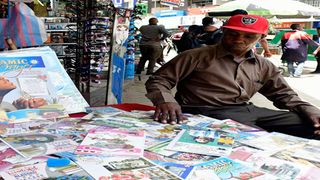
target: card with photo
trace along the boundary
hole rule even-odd
[[[222,132],[223,131],[209,130],[182,130],[176,137],[173,141],[171,141],[167,148],[167,150],[171,150],[175,151],[186,152],[201,154],[215,156],[224,156],[228,155],[231,151],[232,147],[234,143],[234,136],[233,136],[228,133]]]

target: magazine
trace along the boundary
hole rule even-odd
[[[135,130],[116,128],[102,126],[97,128],[90,130],[85,138],[82,142],[77,148],[75,152],[77,154],[91,155],[114,156],[143,156],[144,144],[145,139],[144,132],[140,130]]]
[[[11,104],[20,98],[23,98],[28,100],[37,98],[43,100],[48,104],[58,104],[63,105],[65,113],[71,113],[84,112],[88,104],[82,96],[62,66],[54,51],[48,47],[39,47],[13,51],[9,51],[0,53],[0,60],[2,65],[0,68],[0,76],[2,76],[13,84],[12,89],[4,96],[3,101]],[[18,109],[26,107],[18,107]]]
[[[163,142],[147,148],[145,150],[159,154],[164,156],[168,156],[172,155],[176,153],[175,151],[171,151],[167,150],[166,149],[170,142],[169,141],[165,141]]]
[[[232,147],[234,143],[234,137],[227,133],[221,131],[215,130],[182,130],[176,137],[168,146],[167,149],[175,151],[195,153],[200,154],[216,156],[224,156],[228,155],[231,151]]]
[[[234,148],[228,157],[229,158],[235,160],[245,161],[251,156],[256,153],[260,153],[263,151],[261,150],[245,146],[239,146],[241,147]]]
[[[12,112],[7,112],[8,122],[9,123],[13,123],[26,122],[34,120],[50,120],[55,121],[62,118],[69,117],[66,113],[60,110],[50,109],[20,109],[22,110],[10,111]]]
[[[174,162],[186,165],[194,165],[202,163],[218,158],[218,156],[211,156],[199,154],[191,153],[181,152],[177,152],[169,156],[166,159],[171,162]]]
[[[28,158],[26,158],[19,154],[13,149],[11,148],[6,144],[0,141],[0,172],[4,170],[8,169],[12,167],[16,164],[20,162],[22,162],[28,160]]]
[[[308,171],[310,170],[310,167],[304,166],[300,164],[282,160],[270,157],[262,157],[258,155],[254,155],[252,156],[246,160],[246,162],[250,162],[261,171],[272,175],[278,178],[283,179],[291,180],[292,179],[299,179],[298,177],[303,175]]]
[[[92,113],[97,116],[106,117],[113,116],[121,113],[125,111],[119,109],[108,106],[104,106],[102,107],[87,107],[85,108],[87,113]]]
[[[192,173],[195,167],[193,166],[192,166],[181,164],[171,162],[153,161],[152,162],[160,166],[183,179],[187,179]]]
[[[251,146],[257,148],[267,151],[271,151],[280,150],[292,145],[304,144],[308,143],[308,139],[301,138],[280,133],[274,132],[258,137],[254,137],[251,139],[239,141],[245,145]]]
[[[46,126],[47,129],[58,129],[63,130],[76,131],[87,132],[91,129],[99,127],[100,126],[90,124],[89,125],[87,121],[75,118],[65,118],[61,120],[51,124],[51,125]]]
[[[312,161],[320,163],[320,142],[316,140],[310,140],[306,145],[299,149],[295,151],[295,153],[293,155],[294,157],[301,158]]]
[[[44,130],[45,127],[55,122],[48,120],[32,120],[34,121],[29,121],[25,122],[10,124],[1,124],[0,127],[0,135],[5,136],[12,135],[16,135],[26,133],[30,133],[34,131]]]
[[[93,118],[89,123],[91,124],[103,126],[117,127],[122,128],[136,128],[138,127],[135,122],[124,120],[119,118],[111,117],[106,117],[104,118]]]
[[[24,134],[15,135],[11,135],[1,138],[0,139],[16,151],[20,152],[23,156],[28,157],[32,157],[49,154],[53,154],[58,152],[69,151],[74,151],[76,148],[78,144],[70,139],[67,139],[59,135],[54,135],[45,131],[40,131],[42,132],[36,132]]]
[[[240,179],[244,180],[258,178],[256,177],[261,177],[266,174],[265,173],[235,161],[225,157],[221,157],[207,162],[196,165],[195,166],[196,168],[194,172],[196,174],[192,177],[194,178],[198,178],[196,177],[200,175],[205,175],[207,179],[219,179],[223,180],[232,179]]]
[[[284,149],[273,154],[270,156],[279,159],[286,160],[284,161],[289,161],[295,163],[301,164],[307,166],[320,168],[320,162],[309,160],[306,159],[302,157],[303,158],[293,156],[293,153],[294,155],[297,150],[298,152],[301,147],[302,149],[301,145],[299,146],[292,146],[288,147],[290,148]],[[306,156],[308,156],[307,154]]]
[[[93,178],[82,169],[72,162],[69,165],[60,167],[52,167],[48,168],[46,162],[42,162],[40,163],[32,164],[20,167],[18,167],[6,170],[0,172],[0,175],[5,179],[30,179],[34,180],[51,179],[61,178],[62,179],[73,179],[73,177],[78,180],[80,176],[83,180],[93,180]]]
[[[177,180],[182,179],[177,176],[156,165],[149,161],[143,158],[129,159],[115,159],[105,164],[101,165],[90,165],[83,163],[78,163],[81,167],[85,169],[93,178],[98,179],[111,179],[109,180],[118,179],[124,179],[139,180],[137,179],[150,180],[158,179],[165,180]]]

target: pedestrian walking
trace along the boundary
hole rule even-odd
[[[149,62],[146,75],[149,75],[153,73],[155,65],[157,61],[157,60],[161,59],[163,51],[161,44],[161,41],[170,36],[169,32],[165,29],[165,27],[161,25],[158,25],[158,19],[156,18],[150,18],[149,20],[149,24],[147,25],[141,26],[139,30],[142,35],[139,45],[140,50],[141,54],[141,57],[136,70],[136,74],[142,74],[140,73],[144,70],[145,64],[148,60]]]
[[[281,60],[287,62],[289,76],[292,77],[300,77],[303,71],[305,61],[307,60],[308,51],[308,45],[315,46],[313,47],[318,47],[315,51],[316,52],[317,52],[319,48],[316,42],[312,40],[311,36],[305,32],[303,30],[302,26],[299,24],[293,24],[289,27],[293,30],[284,33],[281,40],[281,44],[283,53]],[[295,69],[295,65],[296,63],[297,67]]]

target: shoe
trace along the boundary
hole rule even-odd
[[[300,78],[302,76],[300,75],[293,75],[294,78]]]

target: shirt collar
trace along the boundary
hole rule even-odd
[[[227,56],[229,56],[233,58],[235,57],[228,51],[223,47],[221,43],[220,42],[217,46],[217,58],[221,58]],[[248,51],[245,55],[246,60],[247,60],[254,63],[257,61],[256,57],[253,51],[254,50],[252,50]]]

